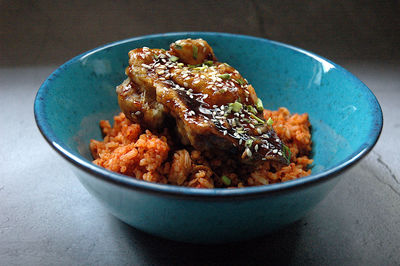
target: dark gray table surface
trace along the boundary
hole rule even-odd
[[[67,162],[52,150],[42,137],[36,127],[33,115],[33,103],[36,90],[48,75],[54,70],[56,66],[40,67],[0,67],[0,126],[0,265],[97,265],[118,265],[122,264],[137,265],[254,264],[264,265],[269,262],[278,262],[284,264],[302,264],[325,265],[329,264],[360,265],[400,265],[400,157],[399,148],[400,120],[398,119],[400,110],[400,62],[387,63],[366,61],[359,62],[345,61],[341,64],[355,74],[368,85],[380,101],[384,113],[385,123],[381,138],[372,152],[345,175],[334,189],[317,207],[301,220],[281,231],[252,241],[227,245],[205,246],[179,243],[157,238],[141,232],[121,222],[108,213],[82,186],[72,172]]]

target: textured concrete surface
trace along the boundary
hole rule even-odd
[[[220,265],[265,265],[272,262],[281,264],[306,265],[400,265],[400,144],[398,140],[400,133],[400,123],[398,119],[400,97],[399,22],[399,1],[372,2],[367,4],[356,1],[346,4],[335,1],[312,1],[302,5],[288,2],[264,1],[167,1],[72,1],[62,2],[38,1],[0,1],[0,107],[0,265]],[[385,122],[381,138],[372,152],[348,172],[324,201],[299,222],[275,234],[247,242],[227,245],[205,246],[182,244],[149,236],[121,222],[109,214],[89,194],[74,176],[67,163],[50,148],[37,130],[33,116],[33,100],[39,86],[57,66],[76,54],[104,43],[141,34],[183,30],[204,30],[234,32],[267,37],[297,45],[333,59],[359,77],[376,95],[382,106]]]

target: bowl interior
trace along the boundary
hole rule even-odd
[[[71,155],[91,163],[89,144],[91,138],[102,139],[98,123],[105,119],[111,120],[119,111],[115,89],[126,77],[124,72],[128,62],[128,51],[138,47],[163,48],[168,49],[171,42],[184,38],[203,38],[212,46],[218,59],[235,67],[254,86],[259,97],[263,100],[265,109],[276,109],[282,106],[287,107],[291,113],[308,113],[312,126],[313,156],[314,161],[312,177],[328,169],[332,169],[354,158],[372,147],[378,138],[382,124],[382,116],[379,104],[370,90],[355,77],[339,66],[327,60],[306,51],[263,39],[245,36],[215,33],[175,33],[148,36],[122,41],[92,50],[71,60],[56,70],[44,83],[38,93],[35,105],[35,115],[39,126],[45,136],[53,145],[61,147]]]

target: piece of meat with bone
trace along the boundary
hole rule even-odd
[[[129,65],[126,69],[127,79],[117,87],[118,101],[122,110],[130,120],[151,129],[162,129],[167,117],[172,117],[176,122],[178,132],[183,145],[192,145],[195,149],[212,153],[224,153],[231,157],[236,155],[243,163],[254,164],[267,160],[277,161],[288,164],[290,160],[290,150],[278,137],[272,127],[272,120],[265,121],[263,117],[263,106],[254,89],[240,74],[237,70],[225,63],[218,62],[211,48],[207,42],[201,39],[187,39],[177,41],[171,44],[168,51],[161,49],[150,49],[146,47],[135,49],[129,52]]]

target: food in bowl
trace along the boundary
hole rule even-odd
[[[129,65],[126,69],[127,79],[117,87],[118,101],[122,111],[114,120],[113,128],[108,121],[101,121],[100,126],[105,137],[103,141],[91,140],[90,147],[94,159],[94,163],[115,172],[152,182],[200,188],[228,188],[252,186],[281,182],[309,175],[311,144],[310,123],[307,114],[290,114],[286,107],[275,111],[265,110],[254,89],[238,71],[226,63],[219,62],[209,44],[201,39],[186,39],[173,42],[168,51],[162,49],[138,48],[129,52]]]

